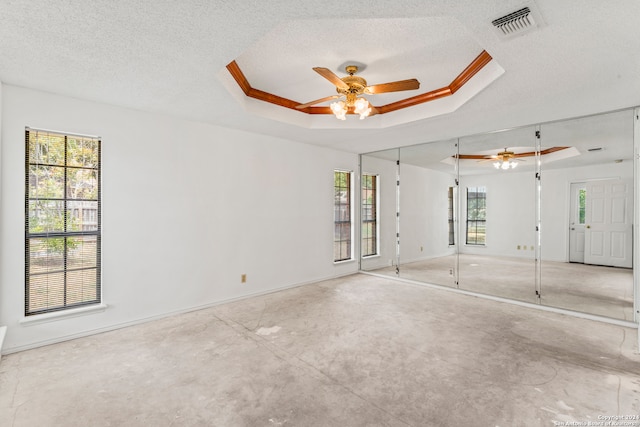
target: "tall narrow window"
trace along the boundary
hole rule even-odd
[[[100,265],[101,221],[100,184],[100,138],[84,137],[27,129],[25,133],[26,154],[25,217],[25,316],[63,310],[101,302]]]
[[[469,187],[467,190],[467,230],[466,243],[470,245],[485,245],[486,237],[486,187]]]
[[[351,246],[352,236],[352,220],[351,197],[351,173],[343,171],[334,171],[334,262],[349,260],[352,258],[352,250]]]
[[[454,187],[449,187],[448,190],[448,245],[455,245],[455,240],[454,217]]]
[[[377,255],[377,203],[378,195],[377,191],[378,185],[378,177],[374,175],[362,175],[362,187],[361,191],[362,199],[362,257]]]

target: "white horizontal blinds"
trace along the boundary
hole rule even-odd
[[[25,243],[25,316],[66,309],[100,302],[100,243],[101,239],[100,168],[100,138],[27,129],[25,133],[26,154]]]

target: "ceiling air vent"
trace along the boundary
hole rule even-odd
[[[530,7],[523,7],[523,8],[493,20],[492,23],[501,38],[511,38],[525,33],[535,29],[538,25]]]

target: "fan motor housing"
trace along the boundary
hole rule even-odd
[[[353,93],[358,95],[364,92],[365,87],[367,87],[367,83],[365,79],[358,76],[350,75],[340,79],[344,82],[349,86],[349,89],[345,89],[337,88],[337,92],[341,94]]]

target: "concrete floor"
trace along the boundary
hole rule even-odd
[[[550,313],[361,274],[292,289],[2,357],[0,365],[0,426],[469,426],[553,426],[566,421],[597,422],[600,416],[640,414],[640,356],[636,351],[637,330]]]

